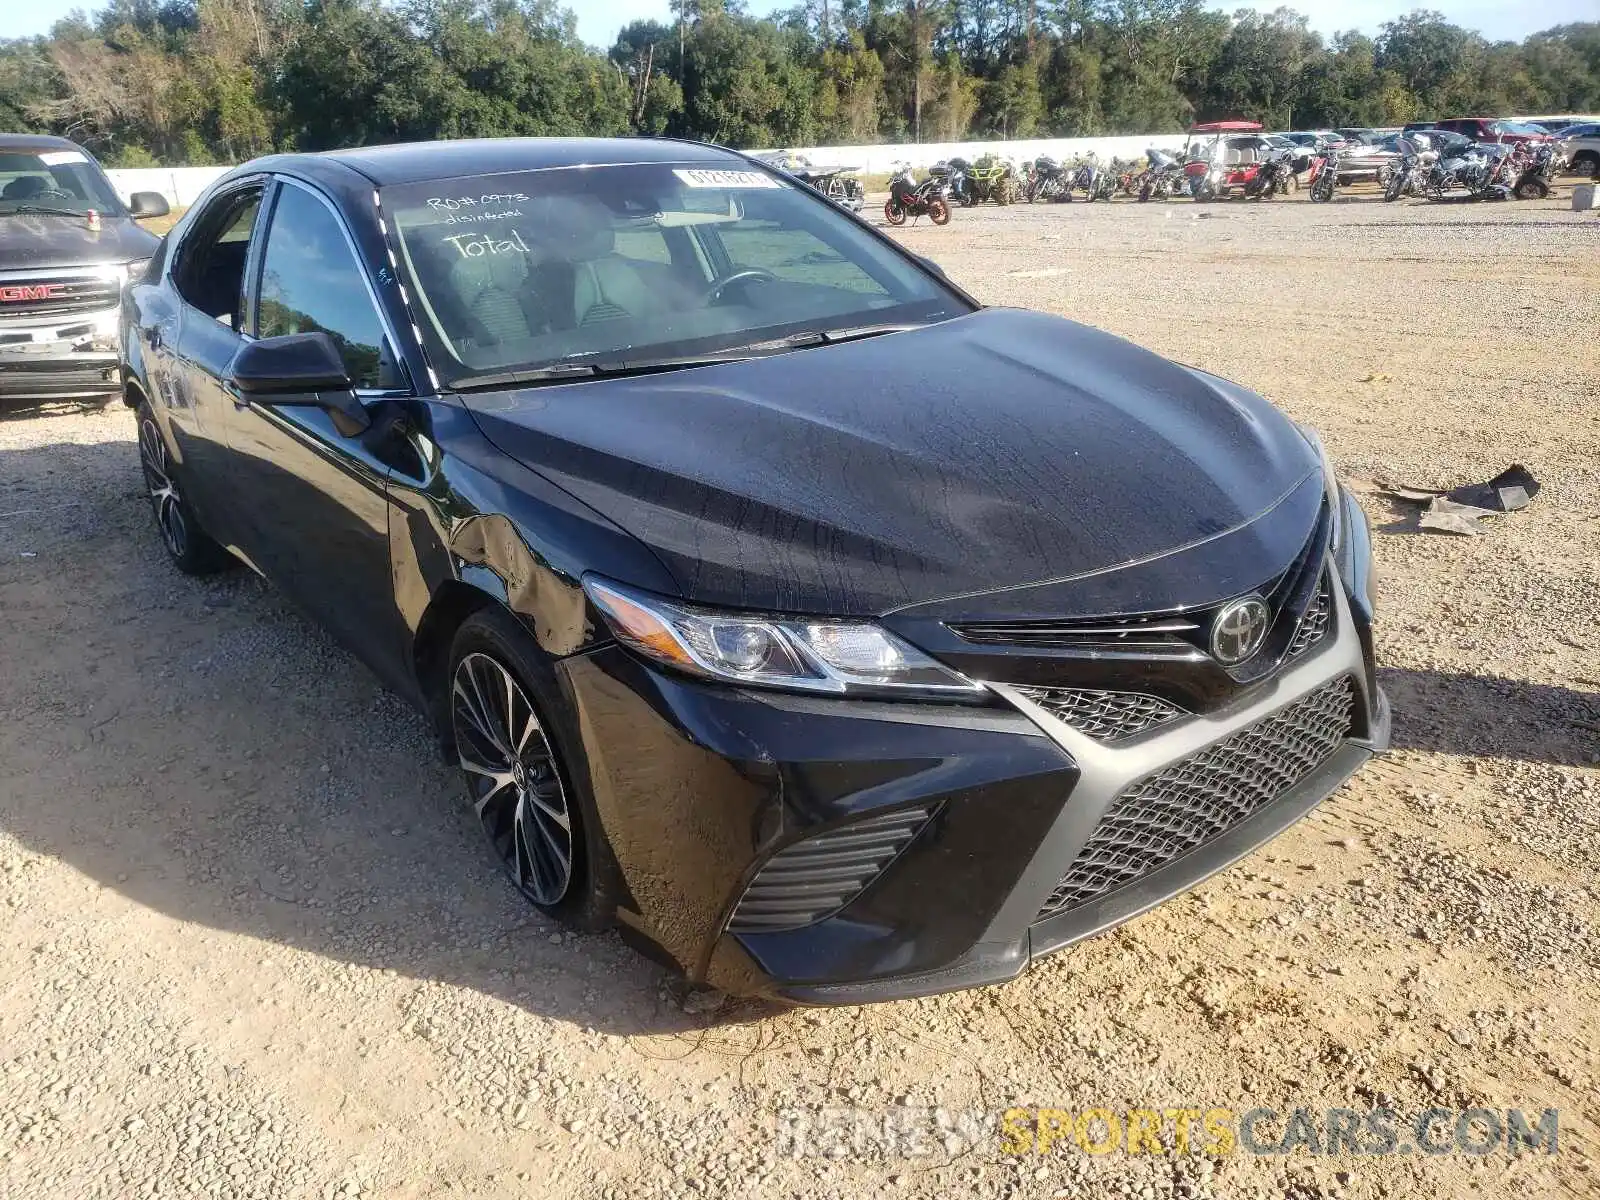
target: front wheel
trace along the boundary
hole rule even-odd
[[[885,219],[892,226],[903,226],[907,218],[906,210],[898,203],[891,199],[885,203],[884,210]]]
[[[1406,173],[1402,171],[1392,174],[1386,185],[1384,193],[1384,200],[1389,203],[1398,200],[1405,191]]]
[[[560,694],[553,672],[514,617],[499,608],[486,608],[470,616],[457,631],[452,645],[447,703],[450,730],[473,808],[514,886],[536,907],[577,928],[596,931],[609,925],[616,907],[615,863],[575,785],[579,782],[540,701]]]
[[[1544,199],[1549,195],[1549,188],[1543,179],[1535,176],[1522,179],[1517,184],[1514,190],[1515,197],[1519,200]]]
[[[928,214],[934,225],[941,226],[948,224],[951,218],[951,210],[946,201],[941,198],[934,198],[928,202]]]
[[[181,494],[176,471],[164,438],[149,402],[141,402],[136,411],[141,470],[160,533],[170,560],[182,573],[198,576],[214,574],[230,566],[233,560],[226,550],[205,532]]]
[[[1332,200],[1334,193],[1334,183],[1331,176],[1320,176],[1313,185],[1310,194],[1311,201],[1319,203],[1325,203]]]

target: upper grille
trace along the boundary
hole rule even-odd
[[[901,852],[931,816],[932,809],[924,805],[875,816],[802,840],[778,852],[761,867],[738,904],[728,927],[733,932],[768,932],[801,928],[833,914],[850,902]]]
[[[121,286],[116,279],[102,276],[76,277],[0,279],[0,318],[60,316],[109,309],[117,304]]]
[[[1295,659],[1321,641],[1331,624],[1332,612],[1332,596],[1325,580],[1312,603],[1302,618],[1285,656],[1286,661]]]
[[[1091,653],[1135,652],[1141,655],[1167,655],[1187,657],[1198,654],[1198,647],[1189,640],[1199,635],[1200,625],[1193,619],[1180,613],[1157,613],[1127,616],[1012,622],[971,622],[952,624],[949,628],[966,641],[979,644],[1010,644],[1075,649]]]
[[[1053,916],[1138,879],[1211,840],[1302,781],[1334,753],[1349,733],[1354,694],[1349,678],[1343,677],[1232,736],[1131,786],[1115,799],[1072,865],[1041,908],[1038,919]]]
[[[1061,721],[1080,732],[1101,741],[1114,742],[1159,726],[1185,715],[1185,710],[1161,698],[1141,693],[1098,690],[1037,687],[1018,687],[1018,691]]]

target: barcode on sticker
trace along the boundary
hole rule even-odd
[[[755,188],[776,189],[781,186],[777,180],[761,172],[752,171],[697,169],[675,169],[673,173],[687,186],[693,188]]]

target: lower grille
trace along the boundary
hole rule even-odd
[[[749,933],[798,929],[830,916],[857,897],[910,842],[932,816],[932,808],[920,806],[871,817],[796,843],[778,852],[762,866],[739,902],[727,928],[731,931]]]
[[[1161,698],[1141,693],[1097,690],[1036,687],[1017,687],[1017,691],[1070,727],[1099,741],[1114,742],[1162,725],[1185,715],[1185,711]]]
[[[1036,919],[1050,917],[1108,893],[1151,872],[1216,837],[1300,783],[1332,756],[1350,732],[1354,693],[1350,679],[1343,677],[1232,736],[1137,782],[1116,798]]]

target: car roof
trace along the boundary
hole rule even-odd
[[[649,138],[500,138],[433,141],[355,148],[311,154],[278,155],[246,164],[246,168],[322,175],[327,164],[337,164],[358,172],[378,187],[521,171],[582,166],[693,162],[724,166],[748,163],[746,159],[726,149],[697,142]]]
[[[14,133],[0,133],[0,151],[39,150],[74,150],[87,153],[79,144],[68,139],[51,135],[45,135]]]
[[[1230,132],[1253,132],[1262,130],[1263,126],[1258,122],[1232,120],[1196,124],[1191,126],[1190,133]]]

